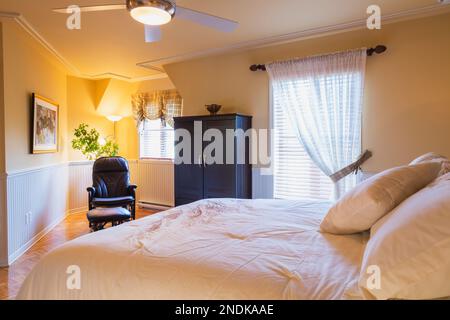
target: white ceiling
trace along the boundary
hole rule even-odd
[[[51,8],[59,8],[75,4],[80,5],[123,4],[123,0],[0,0],[0,11],[20,13],[29,23],[53,48],[83,75],[93,76],[109,73],[117,74],[130,78],[139,78],[153,75],[158,72],[137,65],[144,62],[158,67],[176,57],[193,56],[201,52],[209,52],[215,49],[240,46],[259,40],[366,19],[366,8],[372,4],[378,4],[382,9],[383,15],[390,15],[429,6],[437,5],[437,0],[178,0],[177,4],[240,22],[239,28],[233,33],[226,34],[186,21],[176,20],[163,27],[163,41],[156,43],[145,43],[143,26],[131,19],[127,11],[94,12],[82,14],[81,30],[70,31],[66,27],[66,15],[51,12]]]

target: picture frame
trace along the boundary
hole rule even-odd
[[[51,100],[37,94],[33,93],[32,98],[32,153],[37,154],[54,153],[58,152],[59,134],[59,104]]]

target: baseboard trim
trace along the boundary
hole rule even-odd
[[[57,220],[48,226],[40,232],[15,252],[8,257],[8,261],[1,262],[0,266],[9,266],[19,259],[22,256],[46,235],[54,229],[58,225],[64,221],[67,217],[71,215],[80,213],[87,212],[87,207],[85,208],[80,208],[72,209],[68,210],[62,218]]]
[[[12,254],[8,256],[8,265],[12,264],[16,261],[23,255],[33,246],[46,235],[55,228],[55,227],[66,219],[68,214],[66,213],[62,218],[55,221],[51,224],[41,231],[25,244],[13,253]]]
[[[70,208],[67,212],[67,215],[71,215],[85,212],[87,213],[88,211],[88,207],[86,206],[84,207],[77,208],[71,209]]]

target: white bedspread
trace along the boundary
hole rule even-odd
[[[304,201],[212,199],[177,208],[114,228],[87,235],[63,245],[43,258],[26,279],[17,298],[22,299],[256,299],[361,299],[357,283],[363,251],[368,238],[366,234],[346,236],[337,236],[320,233],[319,225],[330,204],[321,202]],[[74,265],[79,266],[81,273],[81,290],[67,290],[67,268]]]

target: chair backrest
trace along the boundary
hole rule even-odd
[[[96,189],[96,193],[95,197],[100,198],[108,198],[125,196],[129,195],[128,187],[130,184],[129,166],[127,160],[121,157],[108,157],[106,158],[100,158],[95,161],[93,168],[93,185]]]

